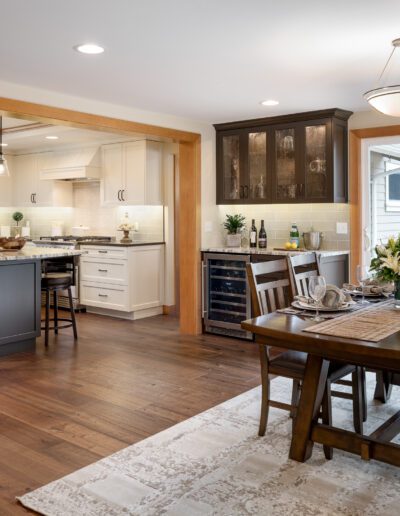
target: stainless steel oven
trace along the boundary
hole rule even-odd
[[[204,328],[206,332],[214,333],[244,338],[251,340],[252,334],[241,329],[240,322],[251,317],[251,308],[250,291],[246,275],[246,264],[250,262],[250,255],[215,253],[204,253],[202,264],[202,284],[203,290],[202,295]]]

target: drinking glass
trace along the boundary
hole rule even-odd
[[[361,301],[358,303],[363,304],[370,304],[368,300],[365,299],[364,288],[366,281],[370,278],[370,274],[369,267],[367,266],[358,265],[356,271],[356,277],[361,287],[362,297]]]
[[[319,322],[323,320],[319,315],[319,304],[325,296],[326,292],[326,282],[324,276],[313,276],[309,278],[309,282],[308,286],[309,294],[316,303],[316,315],[312,320]]]

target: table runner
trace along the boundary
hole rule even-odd
[[[332,320],[328,320],[303,330],[303,331],[353,339],[377,342],[399,331],[400,331],[400,311],[393,308],[393,299],[374,306],[368,307]]]

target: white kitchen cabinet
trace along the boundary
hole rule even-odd
[[[12,179],[13,205],[17,206],[58,207],[73,207],[72,184],[67,182],[44,180],[40,180],[39,168],[40,164],[40,154],[28,154],[13,157]]]
[[[162,313],[164,301],[164,248],[162,244],[153,245],[149,245],[125,247],[101,246],[81,246],[83,253],[80,260],[80,301],[88,310],[102,313],[106,315],[137,319]]]
[[[0,207],[9,207],[13,205],[12,198],[12,175],[8,176],[0,176]],[[9,170],[11,175],[12,172],[12,156],[5,156]]]
[[[102,204],[107,205],[163,205],[162,190],[162,149],[160,143],[143,140],[124,143],[104,145],[102,149]]]

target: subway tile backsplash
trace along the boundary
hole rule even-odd
[[[36,238],[43,236],[50,235],[53,222],[62,223],[64,234],[74,234],[74,226],[86,226],[91,229],[87,232],[93,235],[111,236],[117,239],[122,239],[122,233],[116,230],[127,212],[131,223],[138,222],[139,230],[130,234],[134,241],[163,241],[163,206],[132,206],[104,207],[100,205],[100,184],[96,182],[74,183],[74,208],[15,207],[11,208],[0,208],[0,225],[16,225],[12,219],[12,213],[17,210],[24,214],[23,226],[29,219],[31,228],[31,237]]]
[[[312,228],[317,231],[322,231],[324,236],[322,243],[322,249],[341,250],[349,249],[350,234],[336,234],[336,222],[347,222],[349,231],[349,204],[312,204],[252,205],[219,205],[221,241],[224,246],[226,233],[222,226],[226,214],[242,213],[246,218],[246,226],[248,230],[251,225],[251,219],[255,218],[257,229],[260,229],[260,220],[264,219],[268,240],[268,247],[282,247],[288,241],[291,224],[296,222],[301,233],[308,231]]]

